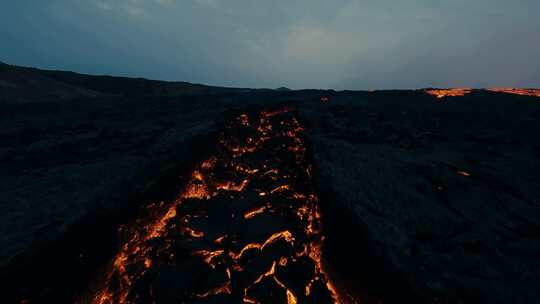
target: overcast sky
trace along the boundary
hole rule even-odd
[[[501,86],[540,87],[540,0],[534,0],[218,0],[15,0],[0,3],[0,62],[50,69],[71,70],[84,73],[121,75],[239,87],[270,87],[356,89],[441,87],[465,86],[480,87]]]

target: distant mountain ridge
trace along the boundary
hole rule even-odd
[[[163,96],[167,97],[200,94],[209,94],[247,91],[251,91],[251,89],[230,88],[210,86],[185,82],[175,82],[151,80],[138,78],[87,75],[73,72],[45,70],[35,68],[14,66],[0,62],[0,104],[7,103],[18,103],[35,102],[54,99],[61,101],[83,98],[93,98],[111,96]]]
[[[273,92],[285,93],[298,90],[292,90],[284,86],[274,89],[231,88],[181,82],[151,80],[143,78],[122,77],[102,75],[90,75],[67,71],[51,70],[46,70],[29,67],[23,67],[7,64],[0,61],[0,104],[19,104],[48,101],[55,101],[59,102],[80,99],[88,99],[108,97],[169,97],[206,94],[221,94],[251,92]],[[540,97],[540,89],[508,88],[488,88],[482,89],[456,88],[444,89],[427,88],[412,90],[396,90],[406,92],[422,91],[439,98],[463,96],[474,92],[487,91],[495,93],[533,96]],[[317,92],[321,90],[299,90]]]
[[[279,91],[291,91],[291,89],[287,87],[282,86],[282,87],[277,88],[274,90]]]

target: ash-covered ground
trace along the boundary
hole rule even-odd
[[[466,95],[438,98],[423,91],[384,91],[370,92],[306,90],[302,91],[227,89],[180,83],[165,83],[146,80],[88,76],[70,73],[44,71],[0,65],[0,243],[0,269],[1,289],[8,303],[26,300],[32,303],[69,303],[88,290],[93,279],[116,253],[121,242],[118,230],[122,225],[132,222],[148,203],[172,200],[187,183],[195,165],[215,153],[215,143],[226,124],[239,113],[287,105],[295,106],[295,115],[304,128],[302,136],[309,162],[313,165],[313,186],[321,203],[322,222],[326,237],[323,260],[341,286],[360,295],[364,302],[413,300],[419,303],[536,303],[540,297],[540,155],[540,98],[477,90]]]

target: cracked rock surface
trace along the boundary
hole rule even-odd
[[[307,106],[302,111],[315,162],[318,166],[320,187],[328,189],[335,204],[354,213],[368,236],[370,250],[379,255],[410,284],[412,290],[428,302],[479,303],[535,303],[540,296],[535,286],[540,280],[540,191],[538,142],[536,134],[540,129],[540,101],[533,98],[518,98],[508,95],[478,94],[457,98],[450,98],[440,102],[418,95],[389,93],[376,96],[359,96],[353,103],[342,96],[336,96],[332,103]]]

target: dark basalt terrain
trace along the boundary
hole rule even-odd
[[[302,174],[293,182],[315,192],[319,198],[322,229],[325,239],[321,259],[339,289],[348,291],[362,302],[471,303],[536,303],[540,297],[540,135],[540,98],[476,90],[464,96],[437,98],[422,91],[378,91],[374,92],[303,90],[299,91],[231,89],[188,84],[37,70],[0,64],[0,281],[5,303],[68,303],[86,300],[99,283],[95,280],[117,253],[123,241],[119,228],[132,225],[151,202],[171,202],[188,187],[195,167],[217,153],[216,143],[227,126],[241,113],[249,113],[252,119],[268,109],[293,107],[292,113],[302,126],[301,140],[305,148],[305,163],[313,168],[309,185]],[[247,193],[235,206],[247,207],[253,201]],[[230,198],[217,196],[216,202],[229,204]],[[287,292],[279,301],[292,301]],[[188,273],[178,281],[185,284]],[[199,208],[186,204],[182,208]]]

